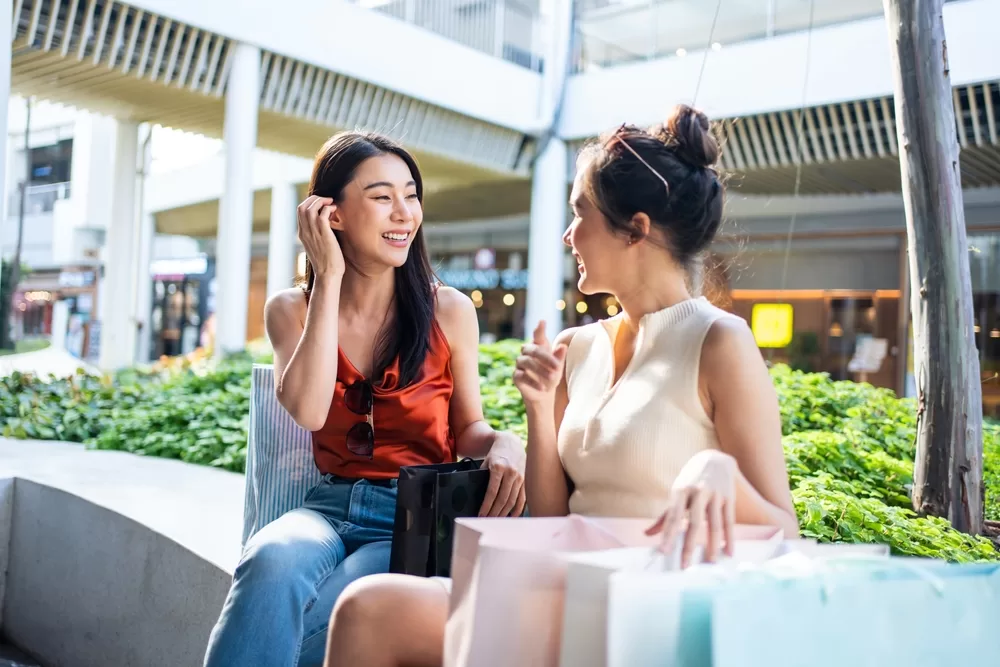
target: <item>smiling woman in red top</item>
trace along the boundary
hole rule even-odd
[[[465,456],[485,457],[492,479],[481,514],[495,516],[519,515],[524,508],[524,449],[516,435],[494,432],[483,419],[478,372],[478,322],[472,302],[457,290],[435,285],[421,228],[423,184],[416,162],[404,149],[381,135],[351,132],[333,136],[316,157],[309,197],[298,208],[299,237],[308,256],[305,284],[274,295],[265,308],[266,330],[273,346],[277,398],[299,425],[313,432],[314,459],[324,478],[308,495],[304,506],[267,525],[248,542],[220,617],[210,639],[205,665],[321,665],[330,613],[340,592],[358,577],[388,571],[398,474],[400,466],[441,463]]]

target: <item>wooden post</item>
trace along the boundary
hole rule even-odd
[[[918,403],[917,447],[913,500],[916,511],[945,518],[958,530],[976,535],[982,530],[982,399],[979,361],[974,341],[970,270],[959,165],[959,150],[942,13],[942,0],[883,0],[894,71],[895,111],[908,242],[911,311],[914,319],[914,364]]]

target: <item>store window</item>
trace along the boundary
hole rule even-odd
[[[525,334],[524,316],[527,299],[527,260],[525,251],[496,250],[484,247],[472,252],[440,253],[431,258],[436,272],[442,282],[469,295],[478,311],[481,340],[487,342],[512,338],[523,338]]]
[[[969,235],[970,257],[970,273],[974,314],[974,329],[983,380],[983,402],[986,413],[1000,416],[1000,231],[988,234]]]

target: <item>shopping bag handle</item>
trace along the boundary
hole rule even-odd
[[[833,593],[833,587],[828,577],[838,566],[853,563],[864,563],[884,565],[890,565],[907,571],[924,581],[940,596],[944,596],[945,580],[922,567],[905,559],[892,559],[887,556],[873,556],[865,554],[844,554],[836,556],[823,556],[810,558],[798,553],[799,558],[789,558],[790,554],[784,557],[780,564],[786,571],[793,570],[817,575],[821,582],[821,593],[825,601]],[[758,573],[774,578],[783,570],[764,566]],[[787,567],[789,562],[795,567]]]

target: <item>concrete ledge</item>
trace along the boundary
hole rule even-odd
[[[97,666],[201,666],[208,637],[219,613],[239,557],[244,476],[169,460],[148,458],[117,452],[87,451],[77,444],[0,440],[0,573],[7,570],[6,587],[1,577],[3,634],[47,665]]]

